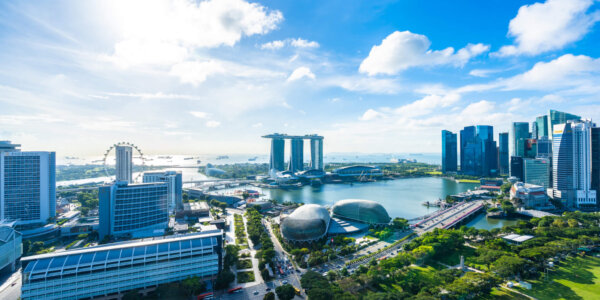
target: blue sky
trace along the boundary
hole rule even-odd
[[[600,3],[592,0],[505,1],[275,1],[248,2],[241,0],[166,1],[5,1],[0,4],[0,138],[23,144],[23,149],[56,150],[62,155],[100,155],[110,144],[122,140],[133,142],[149,153],[267,153],[269,144],[259,136],[274,132],[294,134],[318,133],[325,136],[325,152],[440,152],[440,129],[454,130],[473,124],[494,125],[496,133],[508,130],[511,121],[529,121],[553,108],[600,120]]]

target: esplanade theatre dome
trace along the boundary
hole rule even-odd
[[[354,221],[375,225],[384,225],[390,223],[390,217],[384,207],[380,204],[374,201],[358,199],[345,199],[337,202],[331,209],[333,216]]]
[[[289,241],[296,242],[314,241],[320,239],[326,235],[328,230],[330,219],[329,212],[322,206],[314,204],[305,204],[296,209],[281,222],[281,231],[283,238]]]

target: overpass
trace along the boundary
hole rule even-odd
[[[436,228],[445,229],[451,228],[459,224],[464,220],[477,213],[485,207],[483,200],[475,200],[477,201],[465,202],[461,202],[449,208],[437,212],[431,215],[427,218],[413,225],[415,232],[420,235],[433,230]]]

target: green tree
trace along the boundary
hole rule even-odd
[[[234,281],[235,279],[235,274],[229,270],[223,270],[217,277],[215,284],[215,288],[221,290],[219,289],[224,289],[228,287],[230,283]]]
[[[272,292],[268,292],[263,298],[263,300],[275,300],[275,294]]]
[[[280,300],[290,300],[294,298],[295,294],[295,290],[293,286],[289,284],[284,284],[286,285],[278,286],[275,291],[277,295]]]
[[[186,292],[186,294],[190,296],[199,294],[205,291],[206,289],[205,283],[198,278],[199,277],[193,276],[195,277],[188,278],[182,281],[181,285],[182,287]]]
[[[524,271],[525,267],[527,263],[524,259],[518,257],[505,255],[496,260],[492,265],[492,269],[495,273],[504,278],[507,278],[511,276],[516,275]]]

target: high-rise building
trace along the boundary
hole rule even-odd
[[[270,170],[283,171],[285,170],[284,156],[285,150],[285,140],[282,138],[271,138],[271,149],[270,166]]]
[[[164,182],[133,184],[129,184],[124,181],[118,181],[110,185],[103,186],[99,188],[99,233],[101,239],[108,235],[116,237],[137,237],[152,236],[161,234],[168,225],[169,218],[168,205],[168,184]]]
[[[523,182],[536,185],[541,186],[545,189],[551,188],[551,177],[552,167],[550,159],[542,158],[535,159],[529,158],[525,158],[523,161]]]
[[[48,300],[71,299],[120,299],[126,291],[155,287],[161,284],[180,281],[194,277],[205,281],[214,280],[222,269],[223,247],[223,231],[215,228],[203,232],[183,235],[174,235],[156,238],[109,244],[32,256],[22,258],[22,290],[21,299],[44,299]]]
[[[553,140],[553,131],[554,125],[567,123],[567,121],[577,121],[581,120],[581,117],[579,116],[567,113],[554,110],[549,110],[549,112],[547,118],[549,134],[549,138]]]
[[[591,129],[591,134],[592,148],[591,150],[592,154],[591,161],[592,159],[591,185],[591,189],[596,191],[597,198],[600,191],[600,127],[595,127]],[[596,201],[599,203],[600,205],[600,201]]]
[[[52,218],[56,216],[56,189],[55,171],[56,165],[54,152],[21,152],[18,144],[12,144],[8,141],[0,141],[0,219],[16,221],[16,226],[27,225],[35,226],[45,224]]]
[[[291,139],[291,152],[289,164],[289,171],[294,172],[302,171],[304,169],[303,158],[304,153],[303,155],[304,146],[303,139],[299,138],[295,138]]]
[[[538,140],[538,133],[537,122],[535,121],[531,123],[531,129],[530,138]]]
[[[510,165],[510,176],[515,177],[519,179],[519,181],[523,181],[524,177],[523,162],[523,158],[518,156],[511,156]]]
[[[571,121],[564,124],[554,125],[553,130],[553,197],[561,202],[565,207],[576,207],[581,209],[592,208],[596,208],[596,191],[591,188],[592,154],[592,146],[591,133],[592,123],[589,121],[580,122],[576,121]]]
[[[116,146],[115,150],[116,152],[116,181],[126,181],[129,183],[133,183],[132,174],[132,169],[133,165],[132,160],[133,148],[130,146]]]
[[[162,172],[145,172],[143,175],[143,183],[166,182],[168,186],[168,196],[167,200],[169,205],[170,211],[175,210],[183,210],[182,188],[183,184],[181,171],[166,171]]]
[[[542,116],[537,117],[535,122],[537,131],[536,138],[539,139],[543,137],[547,137],[549,136],[548,119],[548,115],[544,115]]]
[[[442,173],[451,172],[457,172],[457,136],[456,134],[446,130],[442,130]]]
[[[549,140],[548,136],[541,136],[537,141],[537,153],[535,157],[538,158],[551,158],[552,156],[552,144],[551,140]]]
[[[510,155],[513,156],[525,157],[525,149],[526,141],[529,137],[529,123],[525,122],[513,122],[512,129],[512,138],[511,140],[512,150]]]
[[[311,153],[311,169],[322,170],[323,170],[323,139],[313,138],[315,139],[310,139]]]
[[[525,140],[525,144],[524,151],[525,149],[524,155],[525,153],[524,157],[529,158],[535,158],[537,155],[537,140],[535,139],[527,139]]]
[[[509,132],[499,133],[499,145],[498,149],[499,153],[499,170],[500,174],[505,174],[503,175],[509,174]]]
[[[460,162],[461,172],[465,174],[474,172],[472,167],[474,156],[476,155],[475,150],[470,147],[467,149],[468,144],[473,144],[475,137],[476,129],[475,131],[475,126],[468,126],[460,131]],[[467,156],[467,151],[469,153]]]

